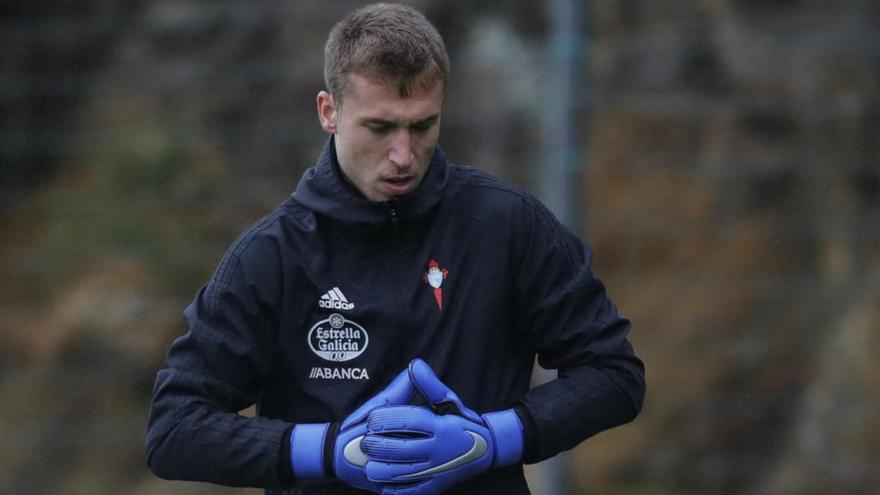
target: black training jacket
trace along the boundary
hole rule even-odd
[[[630,325],[607,297],[604,286],[591,271],[591,251],[530,194],[478,170],[450,163],[438,146],[422,184],[408,196],[385,202],[369,202],[341,177],[331,137],[316,166],[306,172],[294,194],[235,240],[209,281],[185,311],[190,330],[174,342],[155,383],[147,435],[148,464],[162,478],[206,481],[225,485],[265,487],[270,494],[362,494],[334,479],[314,481],[294,480],[290,466],[288,435],[293,423],[336,422],[386,386],[414,357],[422,357],[468,406],[481,414],[514,407],[525,426],[525,462],[537,462],[573,447],[592,435],[635,418],[642,405],[645,387],[643,366],[626,338]],[[490,471],[459,486],[451,494],[529,494],[520,464]],[[529,390],[535,355],[542,367],[558,370],[558,379]],[[256,403],[257,417],[239,416],[238,412]]]

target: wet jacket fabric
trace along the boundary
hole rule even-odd
[[[174,342],[155,383],[147,436],[148,464],[159,477],[268,488],[270,494],[362,494],[336,480],[295,480],[290,469],[288,435],[293,423],[337,422],[381,389],[416,356],[425,360],[468,406],[481,414],[513,407],[525,426],[525,463],[536,462],[573,447],[594,434],[633,419],[643,405],[644,368],[626,338],[631,323],[620,315],[591,269],[592,252],[529,193],[478,170],[450,163],[438,146],[422,184],[408,196],[385,202],[369,202],[341,176],[331,137],[316,166],[307,170],[293,195],[243,233],[230,247],[213,275],[184,313],[190,330]],[[449,493],[529,494],[520,464],[486,472]],[[557,380],[529,389],[535,356],[543,367],[558,370]],[[237,414],[256,403],[256,418]]]

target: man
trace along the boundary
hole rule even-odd
[[[591,252],[530,194],[477,170],[450,163],[437,145],[448,62],[441,36],[421,14],[403,5],[373,4],[352,13],[331,30],[325,53],[326,90],[317,95],[319,122],[330,137],[316,166],[307,171],[292,197],[242,234],[232,245],[212,277],[185,312],[191,330],[172,344],[167,367],[157,375],[147,439],[149,465],[159,477],[268,488],[266,493],[343,494],[528,493],[521,464],[547,459],[603,430],[632,420],[641,408],[644,391],[643,367],[626,339],[630,324],[617,311],[590,270]],[[558,369],[558,379],[530,390],[529,382],[535,355],[544,368]],[[237,412],[257,403],[257,417],[240,416]]]

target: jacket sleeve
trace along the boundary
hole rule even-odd
[[[557,378],[529,391],[514,408],[523,420],[525,431],[524,461],[528,463],[541,461],[573,447],[599,432],[632,421],[641,410],[645,391],[644,367],[627,338],[631,323],[620,315],[607,294],[604,286],[591,270],[592,253],[582,240],[565,228],[545,207],[536,201],[524,212],[525,240],[516,286],[518,305],[542,367],[557,370]]]
[[[154,387],[146,440],[148,465],[160,478],[210,482],[233,486],[269,487],[282,485],[289,477],[282,461],[284,440],[291,425],[282,421],[259,417],[247,417],[237,413],[258,401],[262,381],[272,373],[274,316],[271,302],[264,295],[273,291],[281,272],[269,242],[254,242],[244,235],[226,255],[208,284],[200,290],[192,304],[184,312],[190,330],[172,344],[167,359],[167,367],[158,372]]]

